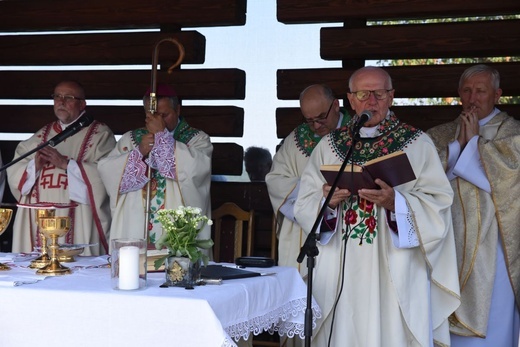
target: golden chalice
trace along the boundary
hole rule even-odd
[[[10,222],[12,216],[13,210],[11,209],[0,208],[0,235],[6,230]],[[3,271],[11,269],[8,265],[0,263],[0,271]]]
[[[40,230],[43,234],[51,239],[51,243],[49,247],[50,251],[50,262],[45,266],[36,271],[37,274],[56,276],[73,273],[69,268],[61,265],[58,259],[58,248],[59,250],[58,238],[65,235],[69,232],[71,224],[70,217],[41,217],[38,221]]]
[[[40,233],[42,241],[41,252],[42,254],[37,258],[32,261],[29,267],[35,269],[33,268],[39,269],[49,264],[50,260],[51,260],[48,254],[47,245],[47,239],[46,235],[42,232],[40,227]],[[37,209],[36,222],[39,226],[39,219],[42,218],[54,217],[56,209]]]

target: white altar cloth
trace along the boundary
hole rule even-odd
[[[0,284],[4,278],[4,285],[0,285],[0,313],[3,318],[0,327],[0,346],[4,347],[33,345],[42,346],[178,346],[187,347],[236,346],[235,341],[248,336],[250,332],[257,334],[267,330],[277,331],[283,336],[303,335],[306,300],[306,286],[296,269],[287,267],[274,267],[266,269],[250,268],[246,270],[261,272],[275,272],[275,275],[241,279],[226,280],[220,285],[197,286],[193,291],[175,287],[159,288],[165,279],[164,273],[148,273],[147,288],[137,291],[120,291],[111,289],[110,269],[95,267],[107,262],[105,258],[80,257],[77,262],[63,264],[74,269],[73,274],[46,278],[37,282],[13,286],[18,277],[34,274],[34,270],[26,268],[29,262],[7,262],[14,267],[10,271],[0,272]],[[313,300],[313,320],[321,318],[321,311]]]

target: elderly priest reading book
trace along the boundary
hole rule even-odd
[[[400,121],[390,109],[394,93],[390,77],[382,68],[366,67],[354,72],[350,80],[348,98],[357,115],[369,110],[373,115],[360,130],[360,139],[354,147],[349,163],[365,166],[364,170],[401,159],[409,160],[415,179],[394,187],[386,181],[388,171],[401,171],[402,165],[380,171],[375,177],[376,189],[361,188],[357,192],[339,188],[334,191],[321,226],[313,282],[313,295],[324,313],[313,334],[313,344],[319,346],[364,346],[448,346],[450,342],[448,317],[459,305],[459,286],[450,206],[453,198],[453,193],[431,139],[419,129]],[[306,233],[311,231],[324,200],[331,188],[322,174],[321,165],[341,165],[353,143],[352,124],[357,121],[357,116],[347,128],[336,130],[323,137],[314,150],[302,175],[299,193],[295,208],[296,219]],[[371,160],[389,155],[401,151],[407,155],[395,155],[368,165]]]

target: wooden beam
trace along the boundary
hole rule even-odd
[[[81,82],[85,89],[88,99],[115,99],[130,100],[141,99],[151,83],[151,70],[76,71],[0,71],[0,94],[2,98],[23,99],[49,99],[55,85],[63,79],[73,79]],[[245,99],[245,71],[237,69],[187,69],[185,70],[176,70],[169,74],[163,71],[158,71],[157,78],[157,83],[168,83],[174,86],[181,99]]]
[[[321,58],[328,60],[359,59],[373,60],[386,59],[448,58],[510,56],[520,55],[520,20],[503,20],[499,21],[483,21],[433,24],[369,26],[364,28],[321,28]]]
[[[243,158],[244,152],[243,147],[235,143],[213,143],[214,149],[212,159],[212,174],[217,175],[241,175],[243,168]]]
[[[165,24],[178,27],[195,27],[245,25],[246,17],[246,0],[174,0],[149,0],[145,1],[139,0],[94,0],[59,2],[52,0],[13,0],[11,1],[0,1],[0,31],[78,30],[147,28],[156,27]]]
[[[427,130],[432,127],[441,124],[451,121],[457,118],[461,110],[461,106],[396,106],[392,108],[396,114],[402,121],[413,125],[423,130]],[[504,104],[496,106],[502,111],[506,112],[511,116],[520,121],[520,104]]]
[[[411,124],[423,130],[426,130],[434,126],[451,121],[457,117],[461,110],[461,106],[393,106],[392,109],[401,121]],[[302,116],[299,108],[278,108],[276,111],[277,137],[281,139],[289,135],[292,130],[297,126],[302,123]],[[497,107],[520,121],[520,104],[504,104]],[[346,108],[350,115],[355,114],[350,108]]]
[[[224,137],[242,137],[244,125],[244,109],[232,106],[183,106],[181,112],[191,126],[202,130],[211,136]],[[52,106],[16,105],[0,105],[0,118],[2,122],[2,132],[9,133],[33,133],[55,118]],[[108,125],[116,135],[120,135],[127,131],[144,126],[144,111],[143,106],[88,106],[87,111],[95,119]]]
[[[475,0],[471,1],[461,0],[441,0],[431,1],[417,0],[395,1],[378,1],[372,0],[368,1],[346,0],[277,0],[277,17],[280,22],[287,24],[297,24],[327,22],[343,22],[349,19],[381,19],[386,20],[398,18],[411,18],[415,17],[428,18],[467,16],[486,16],[512,14],[520,14],[520,3],[516,0],[504,0],[491,2],[487,0]]]
[[[226,202],[230,201],[234,202],[243,209],[248,210],[254,209],[260,211],[268,211],[272,213],[272,207],[265,182],[213,182],[211,187],[212,203],[212,207],[216,208]]]
[[[0,36],[0,46],[2,50],[0,57],[0,65],[22,66],[27,65],[49,66],[70,65],[115,65],[152,64],[152,57],[155,46],[161,39],[174,38],[184,46],[185,54],[182,64],[202,64],[205,59],[205,37],[197,31],[179,31],[174,33],[168,34],[157,32],[132,33],[68,34],[30,35],[14,35]],[[179,58],[179,51],[177,46],[169,42],[163,42],[159,47],[158,61],[162,68],[171,66]],[[0,1],[0,5],[4,2]]]
[[[463,70],[475,64],[455,64],[453,65],[401,66],[384,67],[392,78],[395,90],[395,98],[456,97],[457,97],[458,82]],[[312,83],[325,83],[332,88],[337,98],[345,99],[348,91],[348,80],[355,69],[329,68],[319,69],[289,69],[277,71],[277,95],[279,99],[288,100],[297,100],[301,91]],[[487,64],[496,68],[501,75],[501,86],[504,96],[520,96],[520,84],[516,82],[520,79],[520,63],[514,63],[499,63]]]
[[[214,143],[213,146],[214,147],[212,159],[212,174],[219,175],[241,175],[243,167],[243,147],[234,143]],[[16,147],[20,141],[4,141],[0,141],[0,152],[1,150],[4,165],[12,161]]]

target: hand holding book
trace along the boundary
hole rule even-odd
[[[402,151],[395,152],[369,161],[362,166],[356,165],[347,165],[344,172],[341,176],[338,184],[338,188],[347,189],[354,194],[357,194],[358,190],[363,188],[374,189],[379,189],[379,187],[374,181],[378,178],[393,187],[414,180],[416,178],[406,153]],[[328,184],[332,185],[337,175],[341,165],[322,165],[320,170]]]

